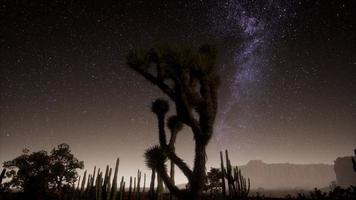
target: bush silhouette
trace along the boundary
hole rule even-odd
[[[34,152],[30,154],[28,149],[23,149],[23,154],[14,159],[4,163],[4,168],[7,169],[6,177],[11,179],[5,186],[9,189],[18,189],[23,191],[28,199],[45,199],[56,194],[57,198],[61,198],[64,189],[66,189],[73,185],[77,180],[78,175],[76,170],[83,168],[84,165],[82,161],[78,161],[70,151],[69,145],[63,143],[59,145],[51,151],[49,155],[47,151],[43,151]]]

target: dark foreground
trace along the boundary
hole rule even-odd
[[[356,186],[352,186],[349,188],[345,189],[337,187],[330,191],[326,192],[316,189],[314,191],[290,190],[267,190],[262,192],[258,191],[251,192],[251,195],[244,200],[281,200],[285,199],[306,200],[356,200]],[[55,193],[39,194],[26,194],[22,192],[2,192],[0,195],[0,200],[105,200],[101,197],[97,197],[94,193],[94,195],[86,196],[79,194],[80,191],[73,191],[65,194],[59,195]],[[135,193],[127,191],[121,196],[114,198],[117,200],[169,200],[170,198],[169,194],[164,194],[161,196],[151,198],[147,192]],[[205,195],[204,199],[207,200],[234,200],[228,197],[224,198],[221,193],[210,193]]]

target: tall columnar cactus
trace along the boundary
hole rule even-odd
[[[90,198],[90,192],[91,188],[90,188],[92,177],[91,176],[93,175],[89,174],[88,177],[85,190],[85,194],[84,195],[85,197],[89,196]]]
[[[96,182],[96,190],[95,188],[96,194],[96,199],[98,200],[102,200],[102,187],[103,183],[102,172],[100,172],[100,169],[99,169]]]
[[[222,192],[223,198],[226,198],[226,191],[225,176],[225,170],[223,158],[223,154],[220,150],[220,156],[221,168],[221,172],[222,188]]]
[[[246,182],[246,180],[243,176],[240,169],[237,166],[233,168],[229,159],[228,153],[227,149],[225,152],[226,160],[226,170],[225,167],[224,169],[222,152],[220,152],[221,162],[222,179],[223,191],[224,198],[226,198],[225,189],[224,190],[225,180],[226,178],[228,185],[228,194],[230,194],[226,197],[229,199],[247,199],[250,189],[250,179],[248,178]]]
[[[134,177],[133,182],[133,188],[132,195],[133,193],[132,197],[133,195],[133,199],[135,199],[136,193],[136,177]]]
[[[84,195],[85,189],[86,178],[87,174],[87,170],[85,170],[84,173],[81,185],[80,192],[81,195]]]
[[[137,183],[136,190],[135,199],[138,200],[140,199],[140,191],[141,177],[141,172],[142,171],[138,170],[137,175]]]
[[[146,173],[144,173],[144,177],[143,188],[142,193],[145,193],[146,185]]]
[[[167,103],[163,101],[158,101],[157,108],[154,104],[151,109],[156,115],[158,120],[159,138],[159,142],[162,154],[168,157],[183,173],[187,178],[190,186],[187,191],[179,189],[172,181],[166,170],[165,163],[161,163],[156,170],[172,194],[181,199],[201,200],[206,174],[206,148],[213,134],[213,127],[217,111],[217,94],[219,83],[219,79],[215,64],[217,51],[212,45],[202,45],[196,53],[190,49],[178,48],[157,48],[146,51],[133,51],[128,55],[127,60],[129,67],[134,70],[156,86],[174,102],[178,120],[190,128],[193,134],[195,145],[194,165],[192,170],[170,147],[166,140],[165,125],[165,119],[169,108]]]
[[[106,194],[106,200],[111,200],[111,182],[112,168],[110,168],[109,173],[107,185]]]
[[[116,200],[117,192],[117,178],[118,172],[119,162],[119,158],[117,158],[116,162],[115,169],[113,177],[111,192],[110,197],[111,200]]]
[[[125,192],[125,185],[124,178],[123,175],[120,183],[119,196],[119,200],[123,200],[123,199]]]
[[[132,177],[130,176],[129,188],[128,195],[128,199],[131,200],[132,200]]]
[[[107,191],[109,180],[109,167],[107,164],[103,180],[102,191],[102,199],[105,200],[107,199]]]

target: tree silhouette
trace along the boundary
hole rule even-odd
[[[50,157],[46,151],[40,151],[29,154],[28,150],[24,148],[23,154],[16,158],[10,161],[4,162],[4,168],[8,169],[6,176],[11,179],[6,185],[7,189],[8,188],[22,189],[26,195],[30,199],[39,199],[44,198],[49,189],[48,183],[50,182]]]
[[[80,161],[76,158],[74,156],[71,152],[70,148],[68,144],[63,143],[59,145],[51,151],[50,159],[51,165],[51,183],[54,189],[61,193],[62,189],[63,189],[63,185],[73,185],[76,181],[78,177],[76,169],[82,169],[84,166],[83,161]]]
[[[221,192],[222,190],[222,183],[221,179],[222,173],[220,169],[218,168],[211,168],[209,172],[208,171],[207,176],[205,188],[206,191],[210,191],[210,193],[214,193]]]
[[[83,162],[74,157],[70,150],[69,145],[63,143],[54,148],[49,156],[47,151],[43,151],[34,152],[30,154],[28,149],[23,149],[23,154],[12,160],[4,162],[4,167],[7,171],[6,176],[11,179],[7,184],[8,188],[22,189],[29,199],[43,199],[50,191],[50,190],[58,194],[62,195],[62,189],[71,187],[77,179],[78,175],[76,170],[84,167]]]
[[[157,167],[157,172],[171,192],[179,198],[201,199],[205,180],[206,168],[206,147],[212,137],[213,131],[213,126],[217,111],[217,94],[219,83],[219,78],[216,71],[215,62],[217,50],[211,45],[205,44],[200,47],[197,52],[193,52],[190,48],[174,48],[170,47],[154,48],[147,51],[141,50],[135,50],[130,52],[127,58],[128,66],[134,70],[160,89],[164,93],[174,102],[176,111],[176,120],[186,125],[191,129],[195,143],[195,153],[193,170],[181,159],[177,156],[175,152],[166,141],[165,124],[165,118],[169,108],[167,101],[159,99],[152,103],[152,110],[156,115],[158,120],[160,152],[181,169],[183,173],[187,178],[190,186],[187,192],[177,188],[171,178],[168,176],[165,163],[160,163]]]

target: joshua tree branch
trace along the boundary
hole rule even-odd
[[[135,68],[136,71],[153,84],[158,86],[162,91],[163,92],[170,98],[174,101],[175,101],[175,97],[174,92],[171,88],[162,81],[155,77],[151,74],[143,70]]]
[[[175,152],[171,151],[168,146],[166,146],[162,148],[164,152],[171,161],[181,169],[181,170],[188,179],[189,181],[192,177],[193,172],[192,171],[188,166],[182,159],[177,156]]]
[[[187,193],[181,190],[176,186],[172,183],[172,181],[168,175],[166,170],[165,165],[161,165],[163,166],[158,167],[157,172],[164,182],[166,186],[167,186],[171,193],[172,193],[176,196],[181,199],[186,199],[187,195]]]
[[[161,146],[167,146],[166,139],[165,127],[164,122],[165,117],[164,115],[162,116],[156,116],[158,117],[159,133],[159,141]]]

